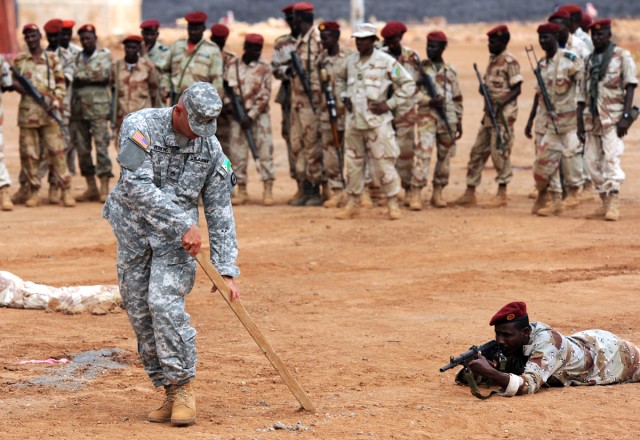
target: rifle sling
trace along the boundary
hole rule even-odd
[[[479,390],[473,374],[468,368],[465,368],[464,371],[465,378],[470,388],[471,393],[476,397],[481,400],[485,400],[489,398],[498,393],[498,391],[494,390],[490,391],[489,394],[485,395],[481,394]]]
[[[204,40],[201,40],[201,41],[195,48],[191,54],[187,62],[182,70],[180,78],[177,87],[177,92],[180,93],[180,90],[183,79],[186,72],[187,68],[199,49],[202,45]]]

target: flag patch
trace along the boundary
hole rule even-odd
[[[136,131],[131,137],[131,140],[134,142],[144,150],[146,151],[150,144],[150,142],[148,138],[140,131]]]

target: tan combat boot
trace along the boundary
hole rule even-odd
[[[87,176],[85,178],[87,185],[87,190],[75,199],[79,202],[98,201],[100,200],[100,193],[97,186],[95,176]]]
[[[452,202],[453,205],[468,207],[475,206],[477,205],[477,201],[475,193],[475,187],[471,186],[467,186],[464,194],[457,199]]]
[[[579,206],[580,202],[579,191],[580,193],[580,188],[576,187],[570,187],[567,192],[567,195],[564,201],[564,206],[567,208],[574,208],[578,206]]]
[[[12,195],[11,198],[12,203],[16,205],[20,205],[25,203],[29,197],[30,195],[29,188],[27,185],[23,185],[21,184],[17,192]]]
[[[447,205],[447,203],[442,196],[442,194],[444,187],[440,186],[434,186],[431,201],[430,200],[431,205],[437,208],[445,208]]]
[[[343,210],[338,213],[335,217],[337,219],[351,219],[355,217],[359,214],[360,200],[360,196],[351,194],[349,194],[347,202]]]
[[[608,198],[607,193],[601,193],[599,194],[601,201],[601,206],[591,213],[586,216],[587,219],[600,219],[604,218],[607,212],[608,208]]]
[[[410,210],[414,211],[418,211],[422,210],[422,197],[421,192],[422,188],[416,187],[415,187],[410,190],[410,195],[409,206]]]
[[[605,220],[610,221],[618,221],[620,217],[619,210],[619,199],[618,192],[610,192],[608,199],[607,207],[605,215]]]
[[[61,192],[61,201],[63,206],[66,207],[75,207],[76,203],[76,201],[72,195],[71,193],[71,189],[69,188],[67,189],[62,189]]]
[[[590,180],[585,180],[585,182],[583,186],[582,191],[580,191],[579,196],[580,201],[591,201],[595,199],[593,182]]]
[[[552,192],[551,195],[551,204],[542,208],[538,210],[536,214],[543,217],[562,214],[564,211],[564,204],[562,200],[562,193]]]
[[[171,424],[179,426],[189,425],[195,422],[196,418],[196,409],[195,396],[190,382],[185,384],[176,386],[171,417]]]
[[[108,176],[101,176],[100,179],[99,199],[102,203],[106,202],[109,192],[109,183],[110,177]]]
[[[326,208],[334,208],[339,206],[342,200],[343,195],[344,193],[342,189],[340,188],[335,188],[337,189],[333,189],[333,193],[330,199],[326,200],[322,205]]]
[[[273,187],[273,180],[268,180],[264,182],[263,206],[272,206],[274,203],[272,191]]]
[[[361,195],[360,202],[360,206],[364,208],[370,208],[373,206],[373,202],[369,190],[365,189]]]
[[[549,195],[548,190],[544,189],[546,190],[541,191],[537,191],[537,196],[536,201],[535,201],[531,211],[531,214],[536,215],[540,209],[542,209],[546,207],[548,203]]]
[[[499,185],[498,190],[495,196],[483,205],[484,208],[493,208],[506,207],[508,202],[507,198],[507,194],[506,185]]]
[[[394,197],[389,197],[387,201],[388,211],[388,215],[390,220],[396,220],[401,218],[402,216],[399,205],[398,201],[397,196],[392,196]]]
[[[30,189],[29,190],[29,196],[27,200],[25,202],[25,206],[28,207],[36,207],[40,205],[40,199],[38,194],[39,190],[39,188],[32,188]]]
[[[6,185],[1,188],[0,189],[0,209],[3,211],[12,211],[14,207],[13,203],[9,194],[9,187],[10,186]]]
[[[234,205],[242,205],[248,202],[248,195],[246,187],[246,184],[242,183],[242,184],[239,183],[236,188],[235,194],[234,195],[231,200],[233,206]]]
[[[538,193],[538,192],[537,188],[533,188],[528,195],[529,198],[532,199],[537,199]]]
[[[60,204],[62,200],[61,197],[61,193],[60,188],[56,185],[51,185],[50,183],[48,195],[48,200],[49,204]]]
[[[152,422],[161,423],[167,423],[171,421],[176,385],[169,385],[164,387],[165,393],[165,399],[161,406],[157,409],[152,411],[148,414],[148,421]]]

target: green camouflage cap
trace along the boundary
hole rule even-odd
[[[222,107],[222,102],[214,86],[209,83],[201,82],[195,82],[184,91],[183,96],[184,105],[187,112],[189,125],[194,134],[201,137],[209,137],[215,134],[217,126],[216,119],[220,114]]]

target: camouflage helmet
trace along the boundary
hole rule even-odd
[[[222,107],[222,102],[214,86],[209,83],[201,82],[195,82],[184,91],[182,96],[184,105],[187,112],[189,125],[194,134],[201,137],[209,137],[215,134],[217,126],[216,119],[220,114]]]

